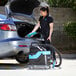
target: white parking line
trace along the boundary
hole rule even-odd
[[[10,63],[8,64],[12,63],[12,64],[16,63],[14,64],[19,63],[14,59],[7,59],[3,60],[0,60],[0,64],[3,63]]]

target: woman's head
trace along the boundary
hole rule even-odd
[[[42,16],[46,16],[49,15],[49,8],[47,7],[41,7],[40,9],[40,13]]]

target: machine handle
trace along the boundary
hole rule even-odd
[[[32,32],[34,33],[30,33],[26,35],[26,37],[30,37],[29,38],[37,34],[37,32]]]

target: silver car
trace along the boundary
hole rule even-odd
[[[7,15],[6,14],[7,18],[4,20],[5,19],[1,20],[0,21],[0,58],[2,58],[15,57],[18,62],[23,63],[27,63],[29,60],[28,55],[29,57],[30,47],[30,46],[32,42],[36,42],[38,41],[32,38],[24,38],[30,31],[31,33],[32,28],[33,30],[34,25],[31,24],[26,22],[18,21],[13,21],[12,16],[15,15],[22,15],[26,17],[26,16],[34,19],[35,21],[35,18],[33,16],[33,12],[34,8],[38,6],[40,4],[39,1],[35,0],[10,0],[10,1],[5,7]]]

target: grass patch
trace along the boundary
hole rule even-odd
[[[67,35],[71,37],[76,41],[76,22],[69,22],[64,25],[64,30],[67,34]]]

